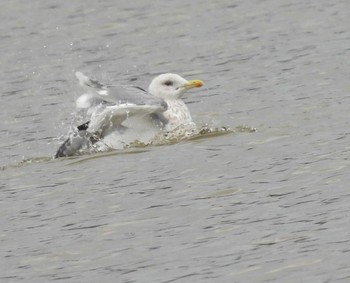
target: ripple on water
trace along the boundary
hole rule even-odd
[[[244,126],[239,126],[233,129],[224,126],[212,128],[208,126],[204,126],[198,129],[192,128],[180,127],[171,132],[161,132],[149,143],[144,143],[137,140],[121,149],[116,150],[106,147],[101,150],[93,147],[86,149],[82,149],[77,155],[64,158],[66,160],[72,160],[67,164],[69,165],[83,162],[88,160],[105,157],[110,155],[129,154],[134,154],[146,152],[153,146],[158,146],[175,144],[184,141],[190,141],[218,137],[224,135],[236,133],[253,133],[257,131],[255,128]],[[54,161],[53,156],[49,157],[36,157],[25,159],[17,163],[3,166],[0,167],[0,172],[10,168],[16,168],[26,166],[35,163],[40,163]]]

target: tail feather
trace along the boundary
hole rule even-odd
[[[55,158],[66,157],[76,155],[78,155],[81,150],[88,148],[99,140],[96,137],[87,131],[88,126],[90,122],[87,122],[77,127],[77,129],[73,132],[70,135],[63,143],[59,148],[56,153],[54,157]]]

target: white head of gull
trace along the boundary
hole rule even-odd
[[[203,84],[203,82],[199,80],[193,80],[189,81],[176,74],[166,73],[167,74],[162,74],[154,78],[149,86],[149,91],[152,95],[163,98],[165,100],[176,99],[180,99],[184,95],[185,91],[194,87],[201,87]]]
[[[77,108],[86,112],[89,120],[76,128],[69,136],[56,153],[55,157],[69,156],[77,154],[82,149],[100,143],[106,144],[109,148],[120,148],[136,140],[142,140],[147,132],[148,139],[160,130],[171,131],[182,125],[194,125],[189,111],[183,100],[181,99],[186,91],[195,87],[201,87],[204,83],[200,80],[187,80],[176,74],[167,73],[160,75],[153,79],[148,89],[148,93],[141,88],[137,87],[128,87],[106,86],[92,79],[77,71],[76,76],[80,84],[87,92],[77,99]]]

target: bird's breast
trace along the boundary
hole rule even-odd
[[[188,108],[182,100],[170,100],[165,102],[168,104],[168,109],[163,113],[164,117],[168,120],[168,122],[166,126],[166,131],[170,131],[176,128],[181,125],[185,124],[192,123],[192,118]]]

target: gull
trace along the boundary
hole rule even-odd
[[[193,88],[203,86],[203,81],[199,80],[187,80],[179,75],[171,73],[162,74],[154,78],[148,87],[148,91],[136,86],[125,87],[109,86],[92,79],[80,72],[75,73],[80,85],[87,91],[76,100],[76,105],[77,109],[84,112],[87,119],[87,121],[74,129],[55,154],[55,158],[76,155],[82,150],[92,146],[104,148],[120,149],[135,141],[144,141],[149,142],[159,131],[170,132],[181,126],[194,126],[192,118],[189,110],[182,98],[186,91]]]

